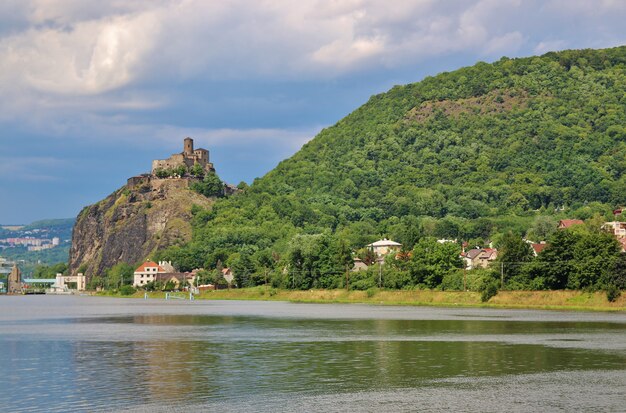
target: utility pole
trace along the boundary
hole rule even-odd
[[[467,268],[466,263],[464,263],[463,274],[463,290],[466,291],[467,291],[466,276]]]
[[[268,287],[267,282],[267,267],[264,267],[264,271],[265,283],[265,289],[267,292]]]
[[[501,290],[503,290],[504,284],[504,269],[503,271],[504,266],[504,262],[501,262]]]
[[[345,266],[346,270],[346,290],[349,291],[349,266],[347,265]]]
[[[379,262],[379,288],[382,288],[382,262]]]

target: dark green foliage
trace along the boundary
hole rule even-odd
[[[462,262],[459,256],[461,250],[458,244],[448,242],[444,243],[439,243],[433,238],[424,238],[415,245],[408,267],[412,285],[423,285],[430,288],[434,288],[440,285],[444,277],[451,272],[462,267]]]
[[[525,288],[528,284],[527,280],[523,271],[524,265],[530,262],[533,258],[532,247],[519,236],[508,231],[503,237],[499,244],[497,264],[499,266],[504,277],[504,281],[508,288]]]
[[[165,178],[170,176],[170,172],[167,170],[161,168],[157,168],[154,173],[156,177],[161,178]]]
[[[326,232],[322,234],[308,235],[297,235],[291,240],[287,256],[288,268],[292,288],[304,289],[317,288],[337,288],[343,286],[344,279],[346,271],[352,267],[352,259],[350,251],[344,242]]]
[[[88,290],[96,290],[103,289],[105,286],[106,281],[103,277],[97,276],[92,276],[87,283],[86,288]]]
[[[490,282],[488,282],[484,284],[483,288],[481,290],[481,300],[482,302],[486,302],[496,295],[497,295],[498,291],[497,283],[494,281]]]
[[[172,171],[174,176],[178,176],[180,177],[184,176],[187,172],[187,167],[184,165],[178,165],[177,167],[173,168],[173,170]]]
[[[610,302],[615,302],[619,297],[621,293],[619,289],[614,285],[609,285],[606,289],[607,300]]]
[[[192,176],[201,178],[205,176],[204,170],[200,164],[199,163],[195,163],[189,172]]]
[[[538,289],[561,289],[565,288],[598,290],[610,285],[619,285],[625,280],[625,258],[621,251],[620,245],[611,234],[598,231],[591,231],[582,226],[555,232],[549,240],[549,244],[534,261],[522,269],[521,273],[525,276],[528,283],[525,288]]]
[[[107,270],[106,275],[106,280],[105,287],[109,289],[117,289],[123,286],[132,284],[133,280],[134,267],[126,263],[120,262]]]
[[[133,294],[137,291],[130,285],[122,285],[124,286],[120,287],[119,291],[121,295],[128,296]]]
[[[60,273],[67,276],[67,271],[68,267],[67,263],[59,263],[52,266],[40,265],[35,268],[32,278],[50,279],[55,278],[57,273]]]
[[[200,182],[193,182],[190,186],[191,189],[207,197],[224,197],[224,184],[217,175],[218,174],[212,172],[205,175],[203,180]]]

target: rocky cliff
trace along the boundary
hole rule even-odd
[[[73,230],[69,264],[70,273],[75,274],[83,270],[88,278],[97,274],[101,274],[107,269],[120,262],[134,264],[146,259],[156,250],[187,242],[191,239],[191,207],[196,205],[206,208],[212,204],[212,200],[188,189],[188,179],[155,179],[148,177],[130,178],[127,185],[116,191],[100,202],[84,208],[79,215]]]

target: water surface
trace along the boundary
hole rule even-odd
[[[626,380],[626,315],[617,313],[598,313],[384,306],[235,301],[171,301],[62,296],[0,297],[0,410],[9,412],[52,411],[445,411],[624,411]]]

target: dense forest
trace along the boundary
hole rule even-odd
[[[524,236],[537,242],[547,240],[556,245],[583,243],[592,248],[595,228],[589,225],[588,235],[573,235],[565,240],[554,240],[557,220],[574,217],[597,223],[613,219],[612,210],[626,203],[626,47],[603,50],[574,50],[516,59],[503,58],[492,64],[483,63],[442,74],[374,96],[366,104],[322,132],[295,154],[237,195],[219,200],[211,210],[193,209],[193,241],[157,253],[154,259],[171,259],[180,270],[204,267],[208,273],[224,265],[233,269],[239,285],[255,285],[269,280],[275,286],[291,288],[338,287],[346,284],[346,267],[351,265],[353,251],[364,254],[363,246],[384,236],[401,243],[413,263],[422,252],[437,249],[432,238],[446,238],[481,246],[490,240],[503,249]],[[443,254],[444,267],[429,262],[386,266],[387,286],[397,288],[457,286],[458,280],[449,281],[448,273],[458,274],[460,245]],[[574,271],[558,281],[550,280],[540,264],[523,255],[528,270],[506,272],[509,288],[563,288],[602,287],[599,273],[592,282],[568,282]],[[352,288],[369,288],[380,274],[373,273],[355,278]],[[615,242],[608,247],[612,266],[618,261],[619,248]],[[444,268],[443,272],[430,271],[425,268]]]

